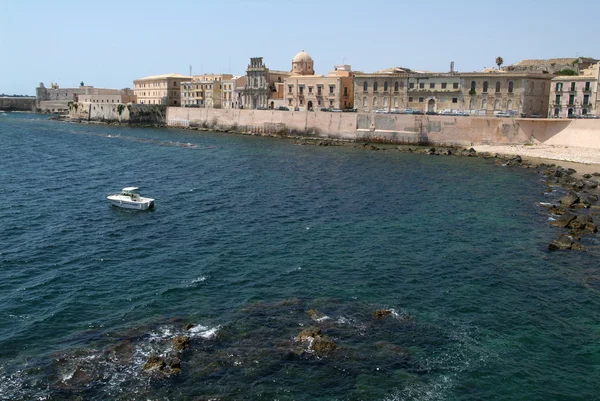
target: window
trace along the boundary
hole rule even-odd
[[[292,99],[288,99],[288,103],[290,107],[292,104]]]
[[[376,92],[377,92],[378,88],[378,84],[379,83],[375,82],[373,84],[373,91]]]
[[[367,97],[363,97],[363,107],[368,107],[368,104]]]
[[[459,84],[457,83],[453,83],[453,89],[458,89],[459,88]]]
[[[408,100],[409,102],[413,102],[413,97],[409,97]]]
[[[458,98],[452,98],[452,103],[458,103]]]
[[[399,83],[396,81],[394,84],[394,91],[397,92],[398,92],[399,87]]]
[[[442,89],[446,89],[447,87],[447,83],[441,83],[441,87]]]
[[[375,108],[377,105],[377,97],[374,97],[373,100],[373,107]]]
[[[555,91],[557,92],[562,91],[563,87],[563,83],[556,83]]]
[[[474,107],[474,99],[470,99],[469,105],[469,109],[473,109]]]
[[[571,82],[571,86],[570,91],[576,91],[576,84],[575,82]]]
[[[420,89],[424,89],[425,83],[420,83],[419,86]]]
[[[587,106],[589,103],[589,95],[584,95],[583,100],[583,106]]]
[[[424,97],[419,97],[419,103],[423,103],[424,101]]]
[[[494,103],[494,110],[499,110],[500,108],[500,102],[497,98]]]
[[[396,97],[394,97],[394,107],[398,107],[398,98]]]
[[[508,87],[508,93],[513,93],[514,88],[514,84],[513,81],[510,81]]]
[[[569,95],[569,104],[568,102],[569,106],[575,105],[574,104],[575,95]]]
[[[487,107],[487,101],[486,99],[482,99],[481,107],[482,109],[486,109]]]
[[[500,93],[500,87],[501,89],[500,83],[498,80],[495,85],[495,91],[496,93]]]
[[[487,93],[488,91],[488,82],[486,81],[484,81],[483,86],[483,93]]]
[[[476,89],[476,83],[477,82],[473,81],[471,83],[471,91],[475,91]]]
[[[512,110],[513,105],[512,100],[508,100],[507,104],[507,108],[508,110]]]
[[[303,105],[303,101],[304,100],[300,99],[299,104],[302,105]]]
[[[334,85],[330,85],[329,88],[329,94],[332,95],[334,94],[334,90],[335,86]]]
[[[303,88],[303,86],[299,86],[299,94],[302,95],[303,95],[304,86]]]
[[[384,92],[388,92],[388,83],[386,80],[384,83]]]
[[[363,92],[367,92],[368,90],[368,83],[365,81],[363,84]]]
[[[590,90],[590,82],[586,82],[585,85],[585,89],[583,89],[587,92],[591,91]]]
[[[414,83],[409,83],[409,87],[410,89],[414,89],[415,85]]]
[[[435,83],[430,83],[430,89],[434,89],[435,87]]]
[[[333,99],[332,101],[331,99],[329,102],[330,107],[333,107],[334,103]]]
[[[386,97],[384,97],[383,104],[383,106],[387,108],[388,106],[388,98]]]
[[[348,87],[344,87],[344,96],[348,96]]]
[[[313,88],[314,87],[310,86],[308,88],[308,93],[311,94],[313,93]]]
[[[319,86],[317,88],[317,96],[322,96],[322,88],[323,87]]]

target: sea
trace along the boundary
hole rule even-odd
[[[415,400],[600,400],[600,245],[597,235],[582,238],[586,251],[548,251],[548,244],[563,231],[550,225],[545,203],[556,202],[565,190],[551,186],[533,169],[496,165],[493,160],[369,150],[360,147],[304,146],[291,140],[187,130],[75,124],[50,120],[42,114],[2,113],[0,123],[0,400]],[[105,198],[128,186],[139,186],[141,195],[156,199],[153,210],[135,211],[112,207]],[[336,346],[328,352],[315,352],[310,341],[298,341],[299,332],[313,327]],[[143,369],[150,358],[176,359],[176,369]],[[189,337],[189,348],[175,351],[174,340],[179,336]]]

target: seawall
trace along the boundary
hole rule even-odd
[[[465,146],[487,144],[519,144],[540,142],[553,145],[587,147],[600,149],[600,120],[531,119],[466,116],[416,115],[359,113],[304,112],[263,110],[213,109],[168,107],[166,125],[176,127],[200,127],[216,129],[253,132],[263,134],[302,135],[326,138],[335,138],[400,143],[428,142],[440,145],[454,145]]]
[[[0,110],[9,111],[34,111],[35,107],[36,97],[0,97]]]

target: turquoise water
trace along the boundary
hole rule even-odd
[[[536,203],[556,200],[561,190],[548,193],[541,176],[530,170],[500,167],[479,159],[365,151],[360,149],[302,146],[275,139],[184,131],[67,124],[27,114],[0,115],[0,335],[0,400],[207,400],[588,400],[599,399],[600,279],[597,238],[584,239],[588,252],[547,252],[547,244],[561,231],[547,224],[547,212]],[[181,354],[181,374],[160,378],[142,371],[148,356],[169,354],[174,335],[190,335],[192,348]],[[144,213],[110,207],[105,197],[129,185],[142,186],[142,194],[156,198],[156,209]],[[293,338],[305,327],[318,326],[338,347],[329,355],[313,354]],[[374,310],[393,309],[391,316],[376,320]],[[315,308],[320,320],[306,312]]]

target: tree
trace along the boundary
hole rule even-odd
[[[83,87],[84,86],[84,82],[82,81],[81,80],[80,86]]]
[[[495,61],[498,66],[499,70],[504,61],[502,57],[497,57]]]

